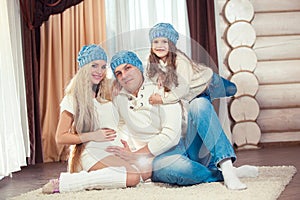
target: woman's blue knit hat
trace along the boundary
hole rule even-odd
[[[89,44],[91,45],[87,45],[83,46],[78,54],[77,60],[80,68],[85,65],[95,60],[103,60],[107,62],[107,56],[104,50],[98,45],[94,44]]]
[[[173,42],[175,46],[179,38],[179,34],[178,33],[171,24],[167,23],[158,23],[150,29],[149,33],[149,37],[151,44],[153,40],[154,39],[160,37],[164,37]]]
[[[143,66],[142,62],[134,52],[126,50],[123,50],[118,52],[112,57],[110,65],[112,70],[114,74],[116,68],[120,65],[126,63],[126,64],[130,64],[136,67],[143,73]]]

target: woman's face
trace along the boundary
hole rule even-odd
[[[169,46],[168,39],[163,37],[157,37],[159,38],[155,38],[152,42],[152,49],[153,53],[155,53],[158,57],[164,61],[167,57],[169,50]]]
[[[99,84],[103,79],[106,75],[106,61],[102,60],[94,60],[96,61],[92,61],[91,66],[91,80],[92,84]]]

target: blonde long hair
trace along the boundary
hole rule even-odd
[[[92,84],[90,76],[91,62],[78,70],[77,74],[74,76],[66,88],[65,94],[73,96],[74,120],[71,132],[75,134],[83,134],[86,132],[94,131],[95,125],[100,119],[98,119],[97,111],[95,109],[93,99],[92,97],[93,93]],[[102,103],[113,100],[112,99],[110,82],[106,76],[100,81],[100,83],[95,86],[96,90],[96,100]],[[84,150],[84,146],[81,142],[81,144],[76,144],[70,156],[69,165],[69,171],[72,173],[78,171],[81,167],[80,157],[83,150]]]

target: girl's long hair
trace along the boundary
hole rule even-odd
[[[151,48],[149,57],[149,61],[147,67],[147,75],[149,78],[153,78],[157,75],[161,77],[163,81],[163,84],[165,92],[171,91],[172,87],[177,87],[178,85],[178,76],[176,72],[177,65],[176,62],[177,54],[182,54],[190,63],[194,71],[195,72],[199,72],[200,68],[199,70],[198,64],[188,57],[185,53],[178,49],[177,48],[174,44],[174,43],[168,40],[169,47],[169,51],[167,55],[166,62],[167,64],[166,71],[161,70],[159,66],[158,67],[160,58],[153,52],[152,48]]]
[[[91,68],[91,64],[88,64],[77,71],[77,73],[70,82],[65,91],[66,95],[71,95],[73,98],[74,116],[73,114],[74,120],[72,128],[72,133],[77,134],[83,134],[86,132],[90,132],[95,130],[95,124],[99,121],[98,116],[94,106],[93,98],[92,97],[93,93],[93,89],[96,90],[96,99],[101,102],[111,101],[112,97],[110,88],[109,81],[105,76],[99,84],[92,87],[90,70]],[[80,157],[82,152],[84,148],[84,144],[76,144],[72,151],[70,155],[69,162],[69,171],[72,173],[81,170],[81,166]]]
[[[177,48],[176,47],[172,42],[168,41],[169,47],[169,51],[167,55],[166,61],[167,65],[166,67],[166,71],[161,70],[159,66],[159,61],[160,59],[153,51],[151,47],[149,58],[149,61],[147,67],[147,75],[149,78],[153,78],[157,75],[161,77],[164,89],[166,92],[170,91],[173,87],[177,87],[178,85],[178,77],[176,73],[176,59],[177,55],[176,52]]]

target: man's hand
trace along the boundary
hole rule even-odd
[[[115,146],[111,146],[107,147],[106,151],[112,153],[117,156],[123,159],[129,163],[138,166],[145,164],[147,164],[143,162],[148,162],[149,158],[149,155],[145,153],[132,152],[129,147],[126,141],[122,140],[121,141],[124,147]]]
[[[112,153],[117,156],[123,159],[129,163],[132,164],[136,163],[138,157],[135,153],[130,150],[128,145],[126,141],[122,140],[121,141],[124,147],[115,146],[111,146],[107,147],[106,151]]]
[[[149,98],[149,103],[152,105],[158,104],[162,104],[163,103],[162,100],[161,96],[157,93],[152,94]]]

